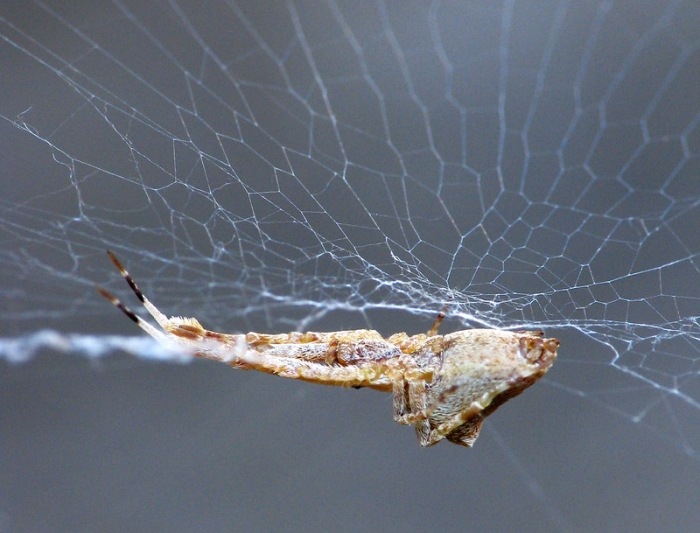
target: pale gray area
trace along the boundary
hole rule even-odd
[[[696,1],[351,2],[178,2],[2,2],[0,11],[0,212],[0,532],[382,531],[691,532],[700,524],[700,398],[698,326],[700,232],[700,7]],[[383,333],[425,331],[454,288],[454,303],[444,331],[476,325],[539,325],[562,341],[561,356],[546,379],[491,417],[472,451],[446,443],[422,451],[411,429],[391,422],[391,397],[371,391],[332,389],[234,370],[209,362],[164,362],[133,338],[120,354],[113,335],[138,336],[141,332],[95,293],[93,284],[107,285],[142,313],[103,252],[112,248],[165,313],[195,315],[214,330],[279,332],[301,327],[322,330],[374,327]]]

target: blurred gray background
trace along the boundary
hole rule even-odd
[[[4,2],[0,7],[2,97],[0,127],[0,532],[177,531],[696,531],[700,518],[700,424],[697,325],[700,291],[698,213],[700,202],[700,8],[696,2],[375,2],[178,2]],[[232,370],[216,363],[167,361],[154,343],[115,349],[144,335],[93,291],[101,283],[142,313],[103,252],[114,249],[147,294],[167,314],[196,316],[209,328],[230,332],[375,328],[384,334],[426,331],[445,301],[453,302],[443,332],[479,325],[544,327],[562,341],[560,358],[545,379],[490,418],[472,451],[446,443],[422,451],[411,429],[392,423],[390,397],[376,392],[333,389]]]

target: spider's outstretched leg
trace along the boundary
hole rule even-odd
[[[111,251],[106,251],[112,262],[129,285],[136,296],[160,326],[167,331],[167,327],[171,322],[171,320],[157,309],[144,295],[128,272],[121,263]]]
[[[121,263],[111,251],[107,251],[111,260],[139,300],[151,315],[166,333],[171,333],[186,340],[206,330],[199,323],[195,318],[171,317],[169,318],[158,310],[156,306],[150,302],[142,292],[128,272]],[[99,288],[98,291],[135,322],[150,335],[160,339],[164,338],[161,332],[151,326],[128,308],[106,290]]]
[[[151,336],[159,340],[165,339],[165,334],[161,331],[157,329],[147,322],[142,319],[135,313],[120,301],[120,300],[104,289],[100,287],[96,287],[99,293],[107,299],[142,329]]]

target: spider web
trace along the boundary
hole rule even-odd
[[[700,9],[691,1],[422,2],[289,2],[275,6],[224,2],[171,2],[8,3],[0,9],[0,33],[6,92],[0,104],[3,170],[0,216],[1,358],[34,366],[38,353],[57,350],[94,358],[122,351],[147,359],[182,360],[137,332],[93,291],[96,283],[133,302],[125,285],[103,252],[113,249],[149,297],[167,314],[195,316],[209,329],[236,332],[372,328],[384,333],[425,331],[446,301],[451,305],[444,328],[485,327],[542,328],[563,342],[559,359],[545,381],[553,398],[580,398],[634,429],[633,442],[661,439],[691,457],[695,476],[700,448],[700,230]],[[555,500],[521,455],[513,454],[503,426],[494,436],[548,516],[545,529],[572,530],[578,513]],[[613,519],[629,525],[630,516],[620,509]]]

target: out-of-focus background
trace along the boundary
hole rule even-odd
[[[0,532],[155,531],[451,531],[614,532],[698,531],[700,476],[700,231],[700,7],[696,1],[350,2],[59,1],[0,4],[0,324]],[[470,327],[541,328],[562,341],[559,359],[545,379],[490,418],[472,451],[446,443],[422,451],[411,429],[392,423],[390,395],[315,386],[192,360],[158,346],[93,290],[103,285],[144,314],[103,251],[113,249],[152,300],[167,314],[195,316],[208,328],[230,332],[374,328],[384,334],[426,331],[446,301],[452,304],[442,332]]]

